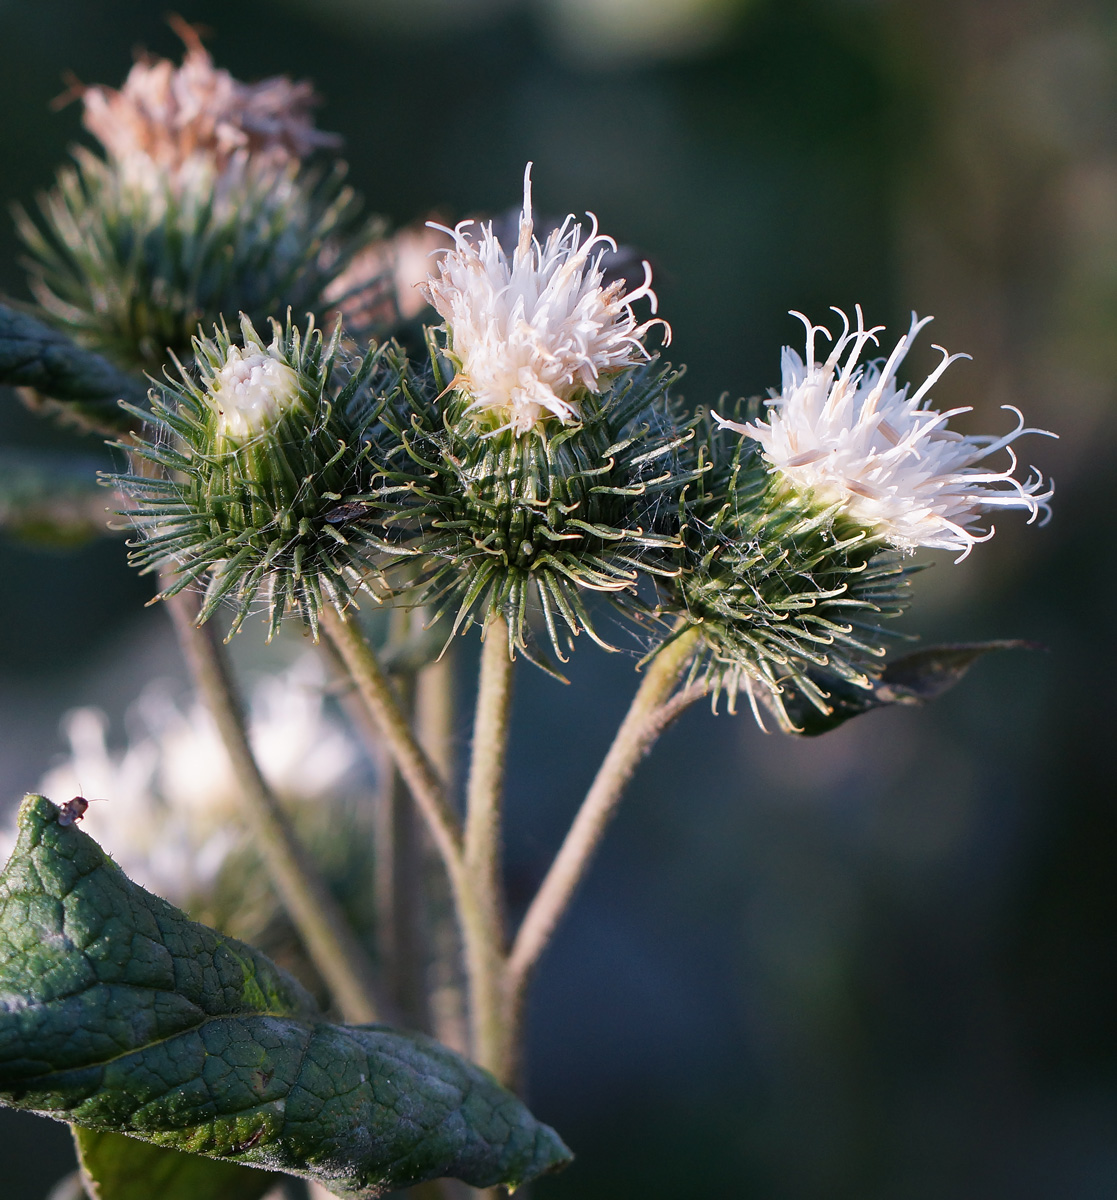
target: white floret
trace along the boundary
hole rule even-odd
[[[897,384],[896,373],[918,332],[931,318],[915,318],[886,360],[858,362],[867,344],[877,345],[882,327],[866,329],[858,306],[856,330],[839,309],[844,328],[824,362],[815,361],[815,337],[820,333],[830,339],[829,331],[796,312],[807,328],[806,362],[792,348],[783,348],[781,391],[770,398],[765,419],[745,425],[716,418],[720,424],[759,441],[765,459],[794,487],[824,504],[840,503],[851,520],[883,535],[892,546],[907,550],[922,546],[960,551],[960,562],[975,544],[993,537],[994,527],[982,528],[982,517],[996,509],[1022,509],[1032,521],[1049,514],[1048,502],[1053,492],[1036,470],[1025,480],[1016,479],[1017,458],[1010,444],[1025,433],[1053,434],[1025,427],[1023,416],[1012,406],[1002,406],[1017,415],[1017,426],[1004,435],[964,436],[947,428],[948,418],[971,410],[967,407],[940,412],[930,406],[930,390],[952,361],[967,355],[950,355],[938,345],[944,359],[913,394]],[[990,470],[985,461],[1002,450],[1010,460],[1005,470]]]
[[[470,411],[496,427],[524,434],[549,416],[570,424],[580,418],[579,398],[584,392],[600,393],[618,371],[651,357],[642,341],[653,325],[662,324],[669,342],[670,328],[660,320],[640,321],[631,308],[636,300],[647,297],[654,314],[657,304],[647,261],[644,284],[627,294],[621,281],[605,284],[600,260],[607,247],[616,250],[613,240],[599,233],[595,216],[586,239],[572,214],[541,243],[534,236],[529,162],[526,171],[517,245],[510,259],[488,223],[474,236],[466,220],[448,232],[455,245],[442,253],[437,275],[428,279],[422,291],[446,322],[451,338],[450,350],[458,368],[455,386],[470,397]]]

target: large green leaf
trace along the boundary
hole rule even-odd
[[[85,1191],[91,1200],[258,1200],[276,1183],[277,1176],[267,1172],[161,1147],[117,1133],[90,1130],[75,1126],[74,1134],[85,1177]]]
[[[0,1101],[96,1130],[128,1133],[158,1145],[313,1178],[341,1196],[371,1197],[427,1179],[451,1174],[476,1187],[519,1184],[570,1160],[563,1142],[488,1074],[432,1040],[375,1026],[345,1027],[324,1022],[301,987],[256,950],[199,924],[131,882],[77,825],[60,823],[60,809],[41,796],[28,796],[20,809],[18,845],[0,879]]]

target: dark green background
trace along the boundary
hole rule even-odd
[[[283,71],[315,79],[325,98],[319,123],[344,134],[356,184],[393,220],[506,209],[517,202],[524,160],[533,157],[539,211],[595,210],[605,230],[648,253],[694,403],[777,385],[780,344],[802,338],[790,307],[824,320],[829,305],[861,305],[898,335],[912,308],[938,316],[912,372],[936,361],[930,341],[974,353],[935,392],[940,407],[974,404],[966,430],[1002,429],[1006,402],[1062,437],[1020,447],[1058,481],[1054,521],[1041,531],[1007,515],[995,540],[957,568],[945,556],[920,578],[908,628],[935,640],[1026,637],[1048,650],[988,660],[933,710],[877,712],[815,743],[759,734],[748,717],[689,713],[643,772],[540,976],[532,1016],[531,1105],[580,1155],[570,1172],[538,1187],[539,1200],[688,1200],[715,1196],[794,1200],[1093,1200],[1117,1194],[1117,895],[1112,758],[1112,499],[1117,290],[1117,20],[1112,5],[1074,0],[757,0],[738,9],[706,47],[683,56],[589,58],[556,32],[552,3],[203,2],[179,4],[185,18],[211,26],[216,59],[245,79]],[[139,610],[148,592],[107,542],[71,555],[0,547],[0,745],[5,800],[32,786],[61,743],[56,722],[66,707],[94,701],[119,714],[152,671],[175,670],[158,612]],[[47,110],[68,68],[85,81],[120,82],[137,47],[177,54],[161,4],[8,0],[0,6],[0,193],[28,201],[79,135],[79,109]],[[570,690],[523,669],[510,784],[510,889],[522,901],[539,878],[632,686],[632,659],[585,648],[575,660]],[[35,1198],[68,1167],[64,1129],[0,1113],[4,1197]],[[14,445],[65,444],[4,397],[0,431]],[[0,287],[22,295],[14,238],[0,232]]]

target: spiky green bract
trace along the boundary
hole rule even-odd
[[[256,601],[269,613],[269,640],[286,610],[295,608],[316,635],[318,615],[325,603],[345,610],[358,590],[368,590],[367,535],[357,526],[344,535],[336,526],[336,512],[344,494],[353,492],[370,448],[365,436],[376,411],[368,402],[366,384],[382,353],[372,349],[357,365],[346,362],[339,352],[340,327],[327,344],[311,318],[304,332],[289,320],[285,328],[273,321],[273,341],[266,347],[248,317],[241,316],[242,343],[246,354],[264,354],[296,372],[297,383],[276,411],[241,439],[230,434],[214,393],[220,391],[220,372],[240,354],[224,329],[212,339],[195,339],[195,371],[180,368],[180,378],[152,392],[149,438],[124,447],[132,457],[133,473],[104,478],[136,502],[130,514],[141,536],[131,543],[131,561],[145,571],[169,566],[176,576],[164,597],[205,580],[205,596],[199,619],[204,622],[227,600],[235,611],[230,635],[238,629]],[[137,459],[157,467],[154,479]]]
[[[770,710],[785,731],[800,731],[789,714],[803,698],[823,713],[830,713],[827,679],[866,689],[881,670],[886,636],[879,621],[899,614],[904,604],[907,571],[877,536],[843,518],[837,505],[825,506],[787,486],[762,460],[754,441],[705,426],[698,447],[700,481],[683,502],[683,547],[667,607],[701,626],[705,648],[692,665],[691,680],[703,677],[715,696],[727,691],[731,705],[743,689],[759,719],[758,703]]]
[[[39,303],[56,324],[82,344],[106,354],[124,367],[158,373],[168,360],[167,349],[186,361],[200,324],[208,329],[226,313],[244,312],[261,327],[270,315],[287,311],[325,313],[324,291],[371,231],[356,233],[358,201],[352,189],[343,184],[343,164],[325,172],[292,164],[284,170],[245,171],[237,178],[199,180],[195,185],[153,193],[125,180],[118,166],[78,148],[75,165],[60,170],[56,186],[39,199],[43,228],[17,209],[19,233],[30,250],[31,287]]]
[[[510,648],[551,669],[529,632],[529,611],[538,606],[554,653],[563,662],[581,630],[603,646],[587,606],[588,593],[605,593],[627,616],[640,617],[646,610],[638,592],[642,577],[671,575],[680,543],[672,528],[679,491],[688,478],[683,453],[694,432],[690,424],[680,423],[668,390],[679,373],[653,362],[618,374],[602,395],[580,397],[580,422],[563,427],[554,421],[518,436],[510,430],[485,434],[469,411],[470,397],[450,390],[433,341],[430,367],[419,372],[397,357],[398,381],[380,416],[381,432],[375,453],[380,486],[367,498],[387,542],[412,559],[418,601],[453,616],[454,631],[489,622],[500,613],[508,621]]]

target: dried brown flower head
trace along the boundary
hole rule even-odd
[[[255,169],[282,169],[303,159],[319,148],[339,145],[339,137],[316,129],[310,113],[317,99],[310,83],[277,76],[250,85],[236,80],[228,71],[216,68],[195,30],[181,20],[173,25],[187,46],[181,67],[167,59],[146,58],[136,62],[120,90],[100,85],[83,88],[84,125],[97,137],[128,179],[140,185],[168,185],[174,190],[193,179],[239,175],[250,159]]]

